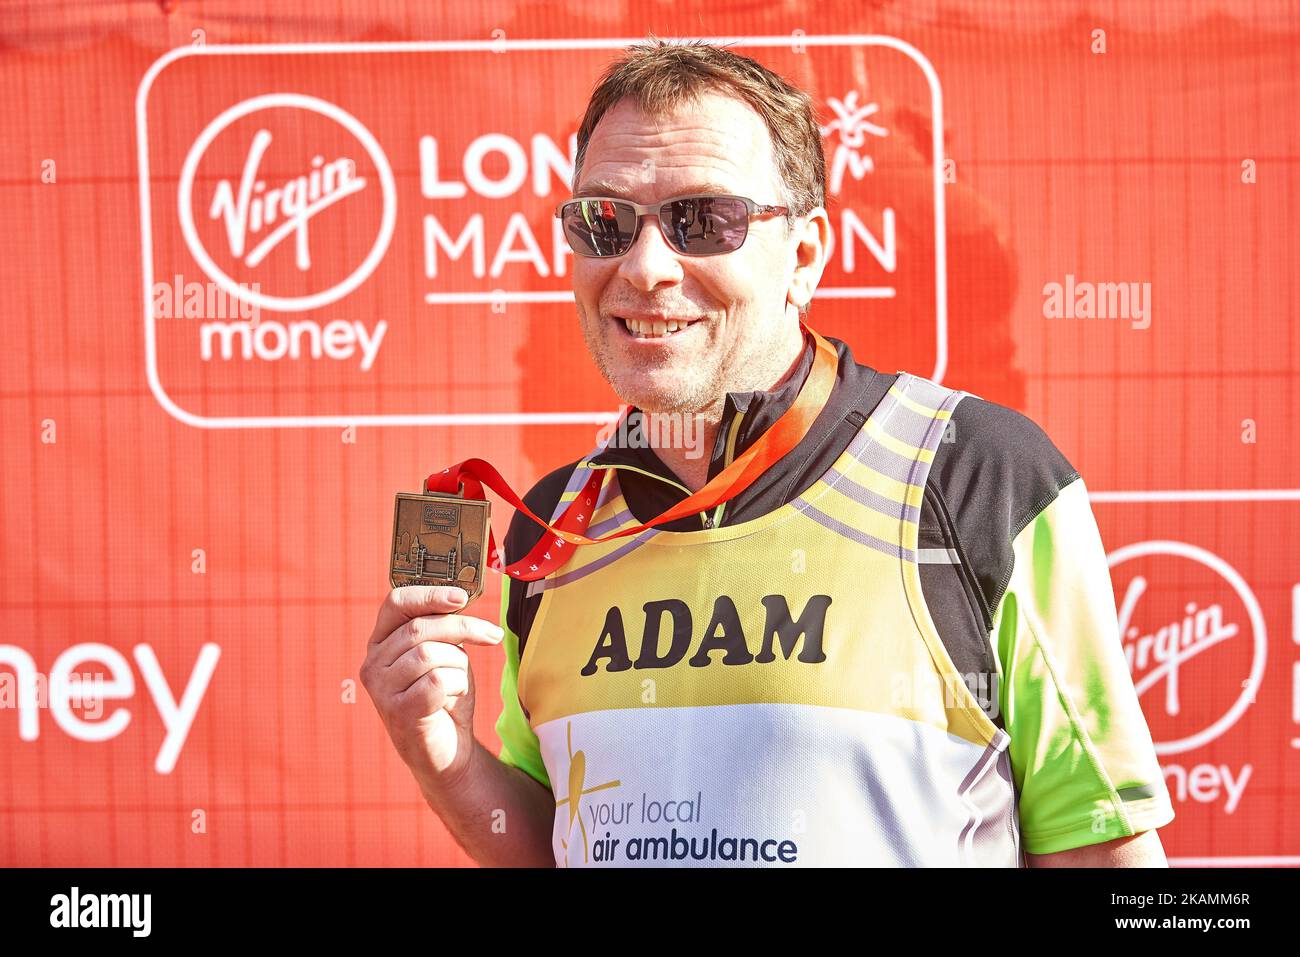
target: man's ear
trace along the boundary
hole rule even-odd
[[[828,214],[823,207],[817,206],[795,221],[792,233],[792,254],[794,258],[794,267],[787,295],[787,302],[795,306],[801,313],[807,311],[826,265],[830,239],[830,228]]]

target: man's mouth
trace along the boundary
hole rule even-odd
[[[636,339],[644,340],[667,339],[679,334],[704,320],[698,319],[647,317],[633,317],[613,316],[614,321],[620,324],[628,335]]]

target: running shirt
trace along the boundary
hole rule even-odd
[[[1022,851],[1049,853],[1160,827],[1174,816],[1120,648],[1109,574],[1082,480],[1030,421],[1012,411],[905,373],[887,378],[853,362],[844,344],[832,339],[851,373],[832,393],[856,407],[835,409],[788,458],[818,474],[788,483],[782,504],[702,516],[691,531],[671,526],[576,550],[569,563],[539,583],[503,582],[502,619],[507,630],[500,757],[552,789],[557,801],[553,845],[557,863],[573,865],[1019,865]],[[678,500],[686,494],[652,453],[606,446],[544,479],[526,498],[537,513],[557,516],[595,467],[604,473],[593,537],[643,521],[673,502],[646,502],[646,489],[662,487]],[[730,394],[713,475],[760,433],[735,426],[780,415],[781,395]],[[505,543],[509,562],[528,551],[541,529],[517,516]]]

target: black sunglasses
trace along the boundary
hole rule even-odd
[[[655,215],[664,238],[678,253],[690,256],[712,256],[734,251],[742,246],[747,235],[750,216],[766,214],[789,215],[787,206],[762,205],[742,196],[709,194],[678,197],[656,204],[644,205],[613,197],[590,197],[566,201],[558,206],[555,214],[561,221],[567,241],[576,254],[589,257],[612,257],[624,255],[638,239],[644,215]]]

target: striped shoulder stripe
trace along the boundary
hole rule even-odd
[[[886,484],[881,477],[864,466],[858,467],[848,463],[842,470],[833,465],[824,480],[835,492],[859,504],[895,520],[916,522],[920,520],[920,499],[908,500],[903,494],[903,487],[893,482]]]
[[[884,539],[840,519],[806,501],[800,500],[795,504],[803,515],[830,531],[848,540],[892,557],[914,561],[914,554],[896,541]]]
[[[899,542],[900,525],[919,523],[926,478],[954,407],[964,394],[903,372],[824,480],[834,497],[819,497],[816,504],[801,499],[798,506],[804,515],[843,537],[877,551],[915,563],[958,563],[956,552],[945,549],[908,549]]]
[[[526,591],[528,597],[577,580],[602,568],[638,547],[658,531],[649,529],[639,535],[604,544],[580,546],[570,561],[587,560],[564,573],[529,582]],[[602,483],[592,522],[586,533],[589,538],[598,538],[639,523],[626,504],[618,482],[616,470],[609,469]],[[590,473],[583,462],[574,472],[580,476],[578,487],[585,483]],[[563,509],[557,509],[556,519]]]
[[[898,428],[891,429],[881,425],[872,420],[868,420],[865,426],[866,431],[881,447],[895,454],[909,463],[918,458],[922,461],[928,463],[933,460],[933,453],[927,449],[897,436]],[[928,430],[929,423],[925,423]]]
[[[612,502],[609,510],[612,514],[605,518],[595,522],[588,528],[587,536],[593,538],[599,538],[626,527],[638,523],[626,505],[620,495],[616,501]]]
[[[864,457],[849,460],[842,472],[836,468],[834,475],[843,475],[857,485],[885,499],[909,510],[915,509],[917,517],[923,500],[923,489],[909,484],[911,470],[893,469],[894,474],[887,474],[876,467],[880,462],[870,462]],[[886,512],[892,513],[893,506],[885,508]]]
[[[937,417],[945,420],[951,416],[951,410],[946,410],[939,407],[949,391],[931,381],[908,374],[900,373],[898,381],[889,390],[903,406],[927,419]],[[898,390],[901,382],[903,390],[913,390],[914,394],[909,396]],[[907,382],[902,382],[903,375],[907,375]],[[926,389],[927,385],[935,388]]]
[[[901,394],[900,401],[914,411],[931,418],[948,419],[951,414],[951,408],[946,406],[947,401],[955,394],[964,394],[923,377],[908,373],[900,372],[891,390],[898,389]]]
[[[578,462],[569,477],[564,490],[554,506],[550,520],[553,525],[571,502],[575,499],[590,476],[585,459]]]
[[[624,538],[603,547],[608,548],[613,545],[613,549],[581,565],[563,573],[530,582],[527,594],[531,595],[562,586],[581,579],[605,567],[644,544],[651,537],[658,533],[654,529],[649,529],[631,538]],[[581,548],[591,548],[596,546],[582,546],[576,554],[581,555]]]

